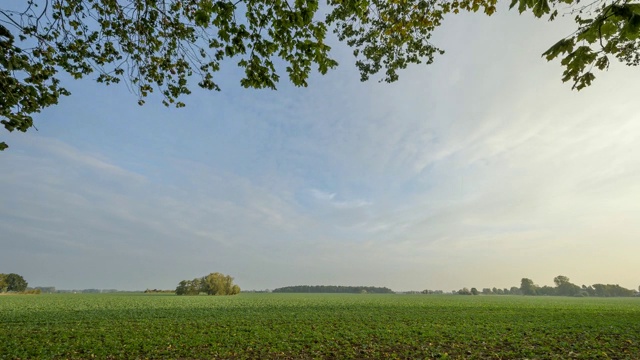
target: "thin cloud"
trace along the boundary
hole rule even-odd
[[[325,201],[330,201],[334,199],[336,194],[323,191],[316,189],[311,189],[310,192],[312,196],[318,200]]]

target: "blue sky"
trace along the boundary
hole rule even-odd
[[[579,284],[612,283],[638,288],[640,217],[640,116],[636,110],[637,71],[617,64],[599,76],[592,87],[578,93],[560,81],[562,70],[558,62],[547,63],[539,54],[571,30],[570,24],[550,23],[504,11],[492,18],[472,14],[449,18],[433,40],[448,52],[432,65],[407,68],[397,84],[361,83],[347,47],[336,45],[333,53],[342,65],[325,76],[313,75],[308,88],[296,88],[283,81],[277,91],[241,89],[236,70],[226,68],[220,75],[221,93],[194,90],[184,109],[170,109],[151,99],[142,108],[124,86],[105,87],[87,80],[65,82],[73,95],[35,117],[38,131],[2,135],[11,147],[0,156],[0,235],[0,272],[20,272],[32,285],[62,288],[174,288],[179,281],[217,271],[233,275],[243,289],[261,289],[300,284],[374,285],[404,290],[511,287],[527,276],[540,284],[552,284],[553,277],[562,274]]]

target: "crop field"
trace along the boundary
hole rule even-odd
[[[349,359],[640,359],[640,298],[581,298],[494,296],[271,294],[242,294],[231,297],[200,296],[99,294],[91,295],[60,294],[32,296],[0,296],[0,359]]]

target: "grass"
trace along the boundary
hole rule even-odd
[[[86,359],[91,358],[114,359],[428,359],[436,358],[471,359],[640,359],[640,298],[586,298],[486,296],[277,294],[243,294],[231,297],[181,297],[168,294],[139,295],[123,294],[62,294],[52,295],[2,297],[0,301],[0,359]]]

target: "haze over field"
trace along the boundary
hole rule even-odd
[[[640,150],[640,116],[637,110],[638,70],[614,63],[608,73],[598,73],[594,85],[578,93],[560,81],[562,69],[558,62],[548,63],[539,55],[572,28],[503,11],[490,18],[479,14],[449,17],[433,41],[448,52],[431,65],[406,69],[396,84],[360,83],[348,47],[335,44],[333,53],[342,66],[325,76],[314,76],[308,88],[298,89],[283,81],[277,92],[240,89],[240,73],[228,66],[221,74],[222,93],[194,90],[184,109],[169,109],[150,98],[142,108],[124,86],[103,87],[88,80],[66,82],[73,95],[35,117],[38,130],[4,136],[11,147],[0,155],[0,272],[22,274],[32,287],[52,285],[61,288],[175,288],[178,281],[217,271],[232,275],[243,289],[259,289],[301,284],[370,285],[402,290],[478,288],[518,286],[522,276],[547,285],[560,273],[576,284],[615,283],[635,290],[640,283]]]

